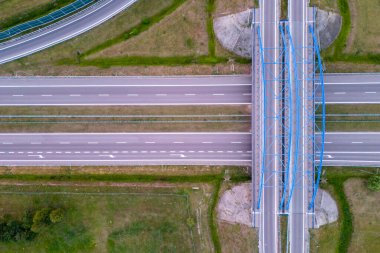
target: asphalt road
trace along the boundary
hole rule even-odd
[[[307,157],[307,155],[312,144],[308,141],[311,129],[307,126],[309,115],[308,109],[312,102],[306,98],[311,94],[310,90],[312,87],[307,77],[309,76],[311,70],[308,64],[304,64],[310,61],[310,52],[308,48],[310,45],[310,38],[308,35],[308,27],[310,19],[310,13],[308,7],[308,0],[290,0],[288,4],[288,12],[290,32],[292,37],[293,47],[295,51],[291,56],[291,67],[297,66],[297,77],[291,72],[292,80],[299,80],[299,83],[293,82],[293,107],[294,109],[292,113],[294,119],[292,136],[293,140],[292,144],[290,162],[291,166],[289,176],[289,187],[290,191],[289,196],[291,196],[289,209],[288,232],[287,238],[289,245],[289,252],[296,253],[301,253],[308,252],[308,222],[307,212],[308,196],[307,192],[308,187],[307,172],[313,169]],[[297,95],[299,98],[299,106],[297,102]],[[294,87],[298,86],[298,90]]]
[[[350,133],[340,132],[334,133],[330,132],[325,134],[325,150],[323,160],[324,167],[325,166],[380,166],[380,132],[362,132]]]
[[[0,166],[38,166],[57,165],[61,166],[98,165],[240,165],[249,166],[251,159],[250,133],[226,133],[87,133],[60,133],[48,134],[44,133],[38,134],[0,134]]]
[[[166,164],[180,164],[184,165],[199,164],[205,165],[209,164],[224,165],[222,164],[250,165],[251,144],[250,133],[227,133],[86,133],[34,133],[0,134],[0,165],[28,165],[32,166],[47,165],[94,165],[111,164],[132,165],[153,164],[157,165]],[[380,132],[330,132],[326,134],[325,144],[324,165],[329,166],[380,166]]]
[[[94,106],[117,105],[193,105],[197,104],[201,105],[216,104],[251,104],[251,89],[250,76],[193,76],[191,77],[71,77],[56,77],[42,78],[38,77],[34,78],[30,77],[24,78],[0,78],[0,106],[81,106],[90,105]]]
[[[380,73],[358,74],[350,74],[325,74],[325,96],[327,104],[380,104]]]
[[[269,252],[274,253],[279,252],[279,234],[278,229],[279,225],[278,218],[278,201],[279,189],[278,184],[279,182],[278,173],[273,173],[280,170],[280,160],[278,155],[281,151],[281,145],[279,135],[280,129],[279,118],[280,106],[277,97],[280,91],[278,75],[280,73],[278,64],[272,64],[278,60],[279,54],[279,31],[280,1],[276,0],[260,0],[260,7],[261,30],[262,46],[264,48],[263,59],[265,63],[264,75],[261,79],[265,79],[265,83],[263,82],[265,97],[263,109],[264,116],[263,121],[264,136],[262,151],[264,155],[263,163],[264,169],[261,183],[264,184],[261,195],[261,201],[259,237],[259,252]]]
[[[163,77],[0,77],[0,106],[20,106],[24,105],[33,106],[52,106],[65,105],[82,106],[126,105],[193,104],[250,104],[251,86],[251,76],[213,76]],[[339,103],[353,104],[364,103],[380,103],[380,74],[325,74],[325,81],[326,103],[330,104]]]
[[[37,30],[34,32],[24,36],[0,44],[0,64],[1,64],[29,55],[62,42],[79,35],[93,28],[109,19],[127,8],[137,0],[105,0],[97,4],[96,4],[86,10],[62,20],[50,26]]]

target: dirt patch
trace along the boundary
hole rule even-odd
[[[234,186],[230,189],[224,192],[218,204],[217,210],[218,214],[218,219],[224,221],[232,223],[236,223],[245,225],[252,226],[251,207],[252,196],[251,193],[251,183],[245,183],[238,185]]]

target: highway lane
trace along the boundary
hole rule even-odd
[[[215,104],[219,103],[226,104],[249,104],[251,91],[251,77],[247,75],[238,76],[199,76],[177,77],[0,77],[0,106],[35,105],[72,105],[76,106],[85,105],[132,105],[161,104],[165,103],[174,104]],[[346,104],[357,104],[380,103],[380,74],[372,73],[368,74],[325,74],[325,83],[326,103],[331,104],[341,103]]]
[[[224,132],[222,133],[52,133],[0,134],[0,166],[24,166],[71,165],[75,166],[94,165],[239,165],[250,166],[251,157],[250,133],[234,133]]]
[[[262,120],[264,136],[262,151],[264,153],[263,158],[262,183],[265,186],[262,188],[261,197],[259,239],[259,253],[269,252],[274,253],[279,252],[280,247],[279,232],[278,206],[279,192],[279,176],[277,172],[281,170],[279,155],[281,151],[280,134],[280,124],[281,114],[278,96],[280,95],[279,78],[279,65],[272,63],[278,61],[279,53],[279,35],[280,1],[276,0],[261,0],[260,5],[261,33],[263,52],[263,58],[265,65],[263,72],[262,81],[265,99],[264,98],[263,112],[264,116]]]
[[[156,165],[172,164],[189,165],[194,164],[207,165],[211,164],[220,165],[230,164],[250,166],[251,152],[251,146],[250,133],[246,132],[231,133],[224,132],[222,133],[24,133],[0,133],[0,165],[28,165],[32,166],[51,165],[143,165],[151,164]],[[380,166],[380,133],[374,132],[327,132],[325,142],[324,166]]]
[[[309,198],[307,189],[309,182],[307,176],[307,172],[313,170],[311,162],[308,158],[308,154],[314,145],[309,140],[312,129],[308,124],[308,119],[310,115],[309,109],[313,102],[307,98],[312,95],[312,85],[309,76],[312,71],[307,63],[313,56],[308,49],[311,45],[311,39],[308,32],[308,26],[312,20],[312,16],[308,7],[309,0],[289,0],[288,12],[290,32],[295,52],[291,56],[291,64],[296,73],[291,73],[293,84],[293,119],[293,137],[290,161],[291,166],[289,175],[290,203],[288,211],[289,215],[288,224],[288,242],[289,252],[296,253],[300,253],[309,252],[308,245],[309,240],[307,207]]]
[[[325,74],[325,96],[327,104],[380,104],[380,73],[347,74]]]
[[[0,44],[0,64],[1,64],[29,55],[62,42],[79,35],[93,28],[109,19],[127,8],[138,0],[104,0],[87,9],[62,20],[50,26],[37,30],[34,32]]]
[[[335,132],[337,133],[330,132],[325,134],[325,149],[323,161],[324,166],[380,166],[380,132]]]
[[[0,78],[0,106],[81,106],[90,105],[94,106],[117,105],[196,105],[235,104],[251,104],[251,84],[250,76],[190,76],[188,77],[36,77]]]

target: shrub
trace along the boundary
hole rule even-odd
[[[144,25],[149,25],[151,23],[151,19],[149,18],[143,18],[141,23]]]
[[[50,217],[50,221],[53,223],[57,223],[63,220],[64,216],[64,210],[60,208],[58,209],[54,209],[56,210],[51,211],[49,217]]]
[[[34,214],[33,219],[33,224],[31,228],[32,231],[36,233],[38,233],[44,225],[46,225],[50,223],[49,215],[50,213],[50,209],[48,208],[44,208],[40,210],[39,210]]]
[[[380,191],[380,175],[375,175],[371,176],[368,180],[367,186],[370,190],[375,191]]]

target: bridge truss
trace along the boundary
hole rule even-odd
[[[289,208],[293,193],[297,188],[305,187],[308,195],[308,212],[314,213],[314,204],[321,176],[324,145],[325,121],[325,107],[323,67],[316,32],[315,22],[307,25],[308,31],[309,44],[304,48],[295,48],[287,20],[279,23],[280,39],[280,48],[263,48],[260,24],[253,25],[254,40],[253,47],[259,47],[258,59],[253,62],[260,63],[259,68],[261,79],[255,78],[256,84],[259,79],[262,86],[261,90],[256,88],[256,93],[261,92],[260,96],[256,95],[253,99],[262,99],[252,104],[260,109],[256,111],[255,120],[261,121],[261,128],[255,128],[260,130],[252,133],[256,135],[256,144],[253,148],[260,148],[261,157],[259,162],[252,163],[257,171],[260,164],[259,183],[258,192],[255,193],[255,210],[260,210],[264,189],[274,187],[272,178],[278,181],[280,192],[278,207],[280,212],[286,213]],[[316,112],[322,115],[321,123],[316,124]],[[274,74],[269,66],[276,66],[279,71]],[[261,135],[261,145],[257,144],[257,135]],[[276,101],[277,106],[270,105],[267,101]],[[299,55],[305,51],[307,55]]]

